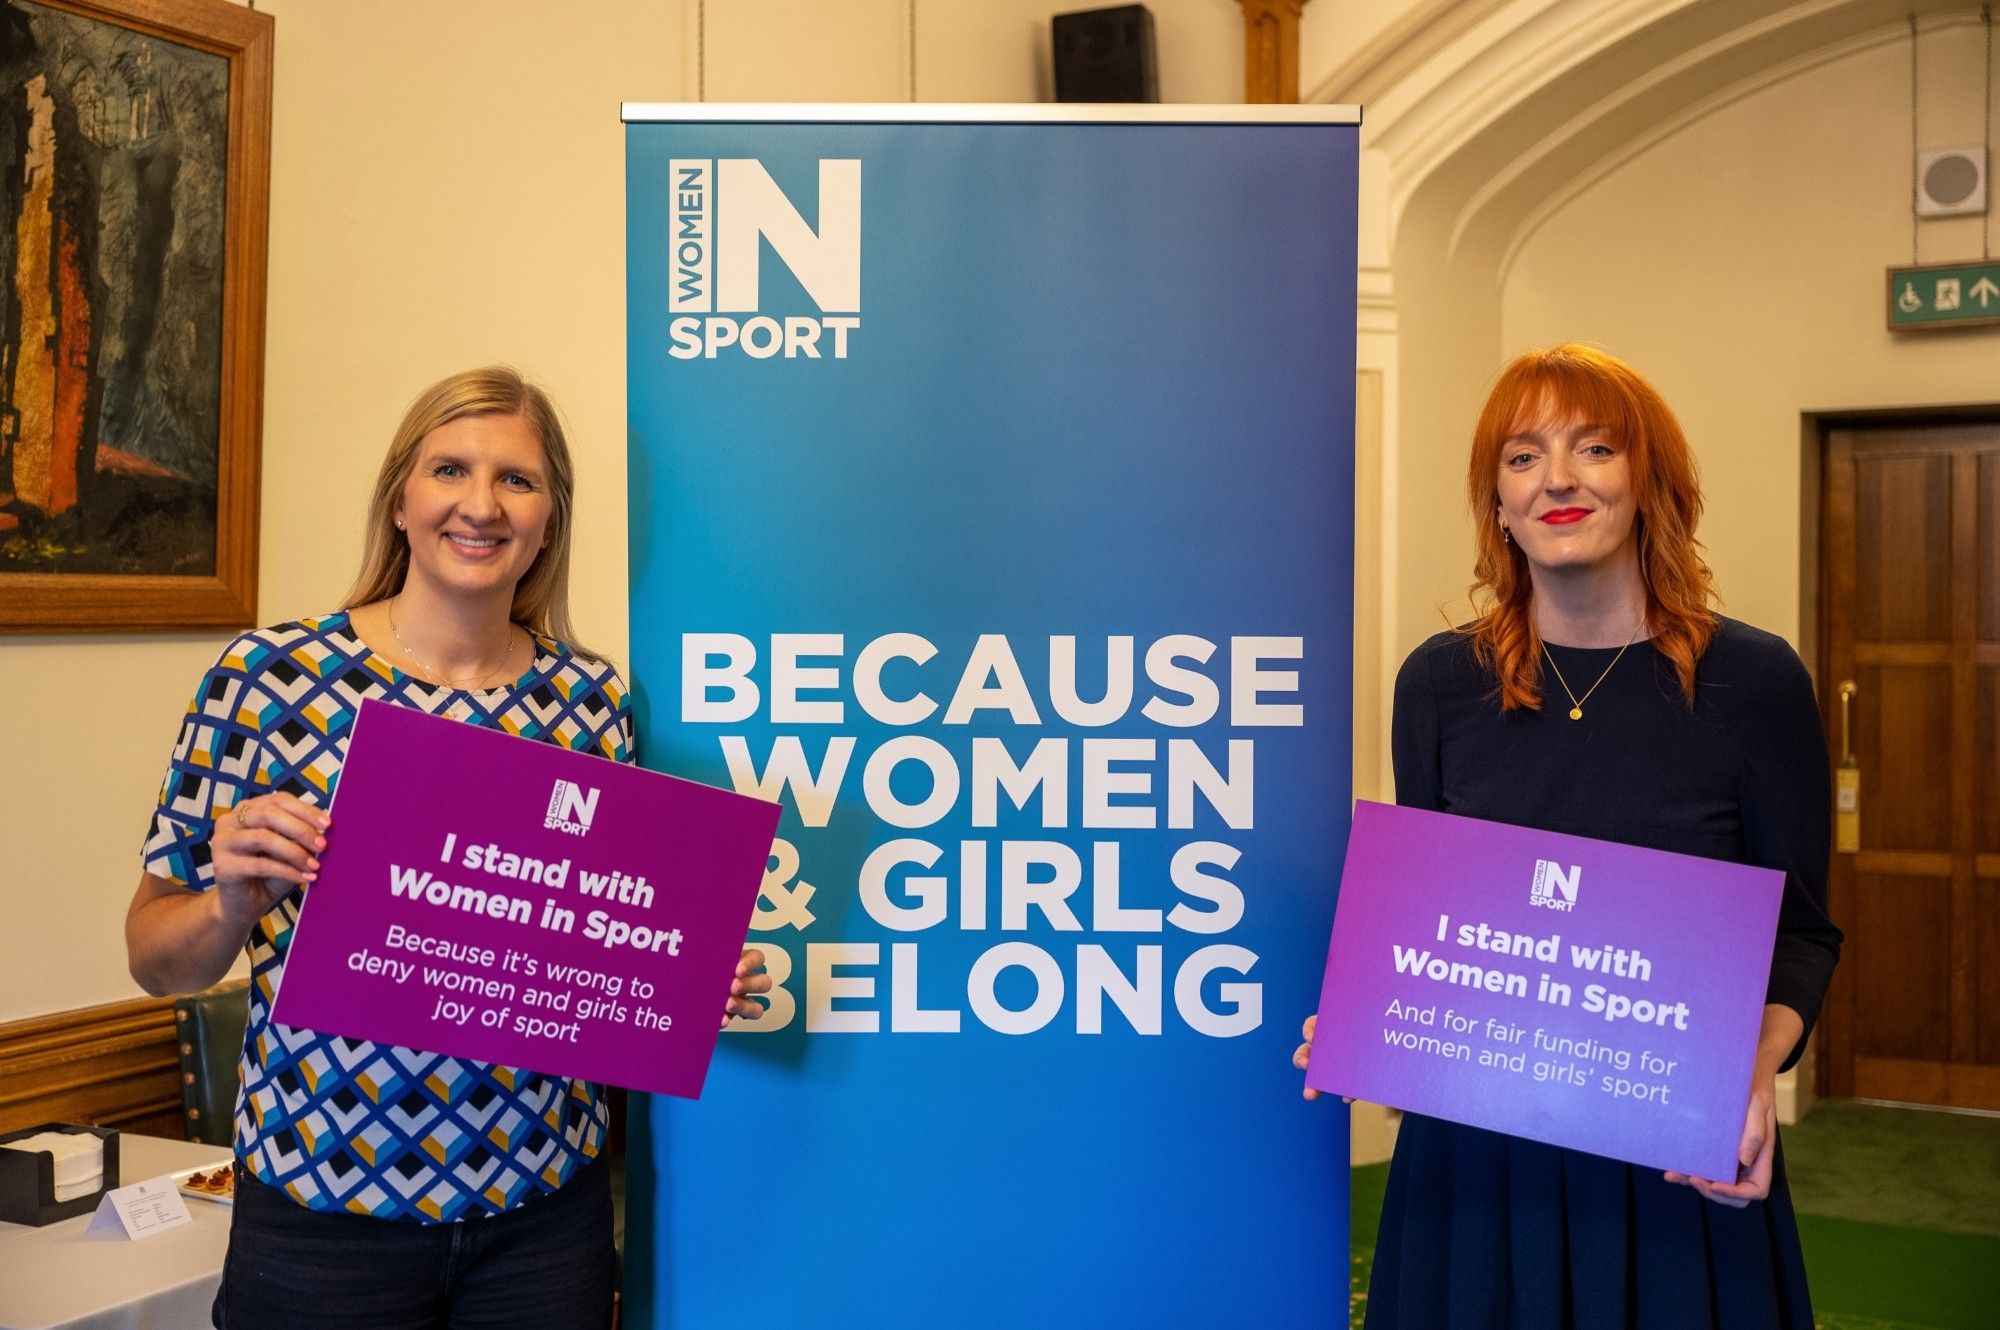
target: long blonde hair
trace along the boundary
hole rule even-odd
[[[1716,629],[1713,578],[1694,533],[1703,505],[1693,453],[1675,416],[1651,383],[1631,365],[1595,347],[1571,343],[1522,354],[1502,368],[1475,428],[1467,480],[1475,523],[1476,566],[1472,594],[1478,617],[1463,630],[1472,638],[1477,659],[1497,676],[1502,709],[1540,709],[1541,645],[1531,610],[1532,585],[1525,554],[1505,537],[1493,517],[1498,501],[1497,475],[1502,448],[1524,415],[1537,411],[1574,416],[1603,428],[1627,451],[1638,512],[1636,523],[1639,565],[1647,600],[1647,621],[1655,647],[1672,665],[1687,703],[1694,703],[1696,668]]]
[[[560,418],[547,393],[507,366],[490,366],[453,374],[421,392],[408,408],[381,463],[368,510],[362,566],[341,607],[347,610],[384,599],[400,591],[408,572],[410,552],[406,536],[395,526],[394,514],[424,438],[438,428],[461,418],[480,415],[515,415],[527,422],[539,438],[547,465],[552,505],[545,545],[516,586],[510,609],[511,620],[532,632],[563,642],[578,654],[597,658],[578,643],[569,608],[569,572],[573,518],[574,467]]]

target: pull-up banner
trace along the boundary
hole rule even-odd
[[[776,981],[767,1016],[724,1035],[702,1101],[634,1108],[626,1293],[635,1325],[911,1326],[1332,1324],[1347,1314],[1346,1119],[1336,1106],[1304,1103],[1288,1057],[1317,993],[1349,808],[1357,115],[1334,108],[1124,108],[1098,120],[1075,108],[746,108],[627,107],[632,665],[647,765],[780,802],[783,812],[751,934]]]

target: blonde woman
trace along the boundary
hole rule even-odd
[[[219,1327],[527,1327],[608,1325],[616,1279],[606,1150],[609,1114],[601,1086],[272,1024],[269,1014],[301,903],[334,828],[327,813],[355,707],[370,697],[483,726],[512,728],[620,762],[634,760],[630,700],[611,666],[577,646],[567,607],[574,468],[560,422],[547,394],[507,368],[484,368],[448,377],[416,398],[396,432],[373,489],[363,567],[341,610],[246,633],[228,646],[195,690],[155,811],[126,928],[131,973],[150,994],[196,991],[219,980],[247,947],[254,977],[235,1126],[239,1187],[215,1323]],[[761,953],[745,950],[728,1004],[729,1014],[761,1015],[749,995],[769,991]],[[458,1076],[430,1074],[449,1061]]]

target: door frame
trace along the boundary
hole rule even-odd
[[[1826,616],[1822,559],[1825,532],[1824,483],[1829,435],[1836,430],[1991,424],[2000,427],[2000,401],[1915,406],[1801,411],[1800,458],[1800,549],[1798,619],[1798,650],[1811,675],[1820,706],[1823,732],[1831,745],[1837,706],[1830,703],[1822,626]],[[1831,1061],[1817,1057],[1821,1042],[1849,1035],[1839,1003],[1826,1002],[1799,1068],[1797,1112],[1802,1115],[1815,1097],[1830,1096]]]

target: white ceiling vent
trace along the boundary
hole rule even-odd
[[[1986,165],[1984,147],[1974,146],[1925,151],[1918,155],[1916,175],[1917,212],[1920,217],[1944,217],[1983,214],[1986,210]]]

